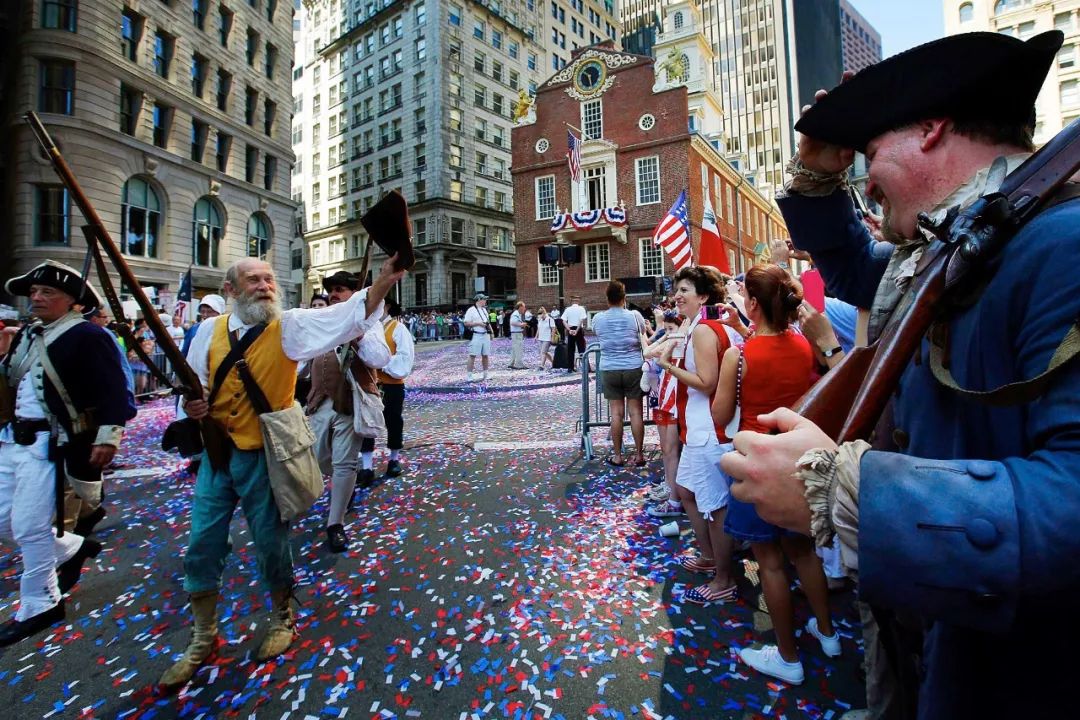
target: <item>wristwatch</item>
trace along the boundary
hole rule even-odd
[[[830,358],[844,351],[841,346],[837,346],[827,350],[822,351],[822,355],[826,358]]]

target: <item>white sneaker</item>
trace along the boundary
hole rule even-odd
[[[471,383],[477,381],[477,377],[475,373],[470,372],[469,374],[468,372],[468,379],[467,381]]]
[[[792,684],[801,684],[804,679],[804,670],[801,662],[789,663],[782,658],[777,647],[773,645],[766,645],[759,649],[745,648],[739,651],[739,656],[742,661],[759,672],[782,680]]]
[[[649,500],[656,502],[668,501],[670,495],[668,487],[665,482],[661,482],[651,487],[647,496]]]
[[[482,381],[488,381],[489,377],[489,373],[485,370],[482,375]]]
[[[647,507],[646,512],[650,517],[659,518],[665,518],[680,517],[684,515],[685,511],[681,505],[673,506],[669,501],[665,500],[657,504]]]
[[[823,652],[830,657],[836,657],[840,656],[842,651],[840,640],[838,634],[835,630],[833,636],[824,636],[818,628],[817,622],[816,618],[811,618],[806,626],[806,630],[820,642]]]

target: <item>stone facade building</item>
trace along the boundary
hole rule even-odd
[[[305,289],[314,289],[324,276],[340,269],[359,271],[369,238],[358,220],[384,193],[397,188],[410,203],[418,262],[399,288],[401,302],[408,308],[447,308],[467,305],[479,285],[499,303],[511,300],[515,293],[513,200],[510,173],[510,132],[516,108],[549,72],[550,64],[563,64],[586,33],[615,32],[614,3],[574,0],[569,3],[526,0],[479,2],[305,0],[302,7],[295,70],[293,144],[298,159],[292,180],[293,198],[302,203],[309,258]],[[383,260],[376,248],[372,255],[373,269]],[[547,38],[555,38],[549,56]]]
[[[1066,38],[1056,60],[1052,65],[1036,102],[1036,123],[1034,138],[1036,145],[1042,145],[1080,115],[1080,0],[1057,0],[1053,2],[1026,0],[947,0],[943,3],[945,35],[977,31],[1001,32],[1025,40],[1039,33],[1054,29],[1062,31]]]
[[[620,52],[609,41],[575,53],[571,62],[539,87],[533,114],[514,128],[512,145],[519,297],[530,306],[558,307],[558,270],[539,263],[538,248],[555,240],[580,247],[581,262],[564,270],[565,298],[578,293],[591,312],[605,308],[604,291],[610,278],[626,281],[633,301],[646,304],[663,277],[673,273],[672,263],[652,241],[652,231],[680,194],[687,189],[695,259],[698,253],[704,196],[710,195],[730,268],[737,273],[765,256],[769,239],[787,237],[779,212],[734,169],[707,138],[691,128],[687,84],[697,81],[693,71],[683,82],[669,82],[663,69],[658,72],[651,57]],[[567,125],[582,129],[585,137],[581,151],[582,183],[572,183],[567,158]],[[565,212],[583,214],[566,218]]]
[[[794,124],[802,105],[812,102],[815,90],[835,85],[842,73],[839,0],[695,0],[691,3],[701,11],[701,29],[714,57],[714,89],[723,108],[724,155],[750,183],[771,196],[784,182],[784,168],[795,148]],[[671,13],[678,0],[621,0],[622,49],[665,59],[654,49],[664,31],[665,13]]]
[[[289,128],[292,6],[279,0],[162,2],[145,0],[42,0],[21,3],[14,84],[4,118],[11,151],[5,170],[12,206],[4,218],[12,262],[3,268],[3,275],[21,273],[48,257],[81,267],[86,248],[80,228],[84,220],[42,155],[21,115],[37,110],[141,284],[152,294],[176,292],[180,275],[192,267],[195,295],[219,291],[226,266],[244,256],[265,257],[283,279],[288,277],[294,206],[288,196],[290,163]],[[286,304],[296,304],[297,294],[286,285],[283,293]]]
[[[857,72],[883,59],[880,33],[846,0],[840,0],[840,14],[843,67],[845,71]]]

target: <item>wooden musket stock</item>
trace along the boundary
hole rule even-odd
[[[202,399],[204,390],[198,376],[188,364],[162,322],[96,211],[82,190],[76,178],[42,123],[35,113],[31,111],[25,117],[40,145],[47,155],[56,173],[71,195],[89,225],[93,226],[97,242],[104,250],[123,282],[129,288],[158,344],[169,361],[178,378],[180,392],[188,400]],[[199,422],[203,442],[215,467],[220,467],[228,441],[223,429],[208,416]]]
[[[951,292],[980,270],[1080,169],[1080,120],[1074,121],[1001,181],[1000,187],[961,209],[955,208],[935,223],[922,216],[919,221],[936,235],[940,243],[932,243],[927,249],[926,266],[912,279],[911,301],[895,312],[873,345],[854,349],[805,395],[793,409],[816,424],[838,443],[859,439],[868,440],[912,358],[935,320],[941,319],[941,312]]]

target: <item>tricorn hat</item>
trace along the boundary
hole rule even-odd
[[[1035,101],[1051,64],[1063,41],[1063,33],[1054,29],[1023,41],[1002,33],[978,32],[950,36],[918,46],[868,67],[833,89],[807,111],[795,125],[796,130],[806,135],[834,144],[864,152],[868,143],[881,134],[919,120],[944,117],[959,121],[979,121],[1024,124],[1032,120]]]
[[[346,287],[354,291],[360,289],[360,279],[353,274],[343,270],[339,270],[334,273],[323,278],[322,283],[325,290],[329,292],[336,286]]]
[[[83,306],[84,312],[102,305],[101,299],[88,281],[84,281],[79,271],[67,265],[51,260],[47,260],[25,274],[9,279],[5,286],[8,293],[19,296],[29,296],[32,285],[42,285],[58,289],[73,297],[75,302]]]
[[[405,198],[397,190],[388,193],[361,217],[360,222],[377,245],[389,256],[398,255],[398,259],[395,264],[397,269],[411,269],[416,262],[411,240],[412,227]]]

